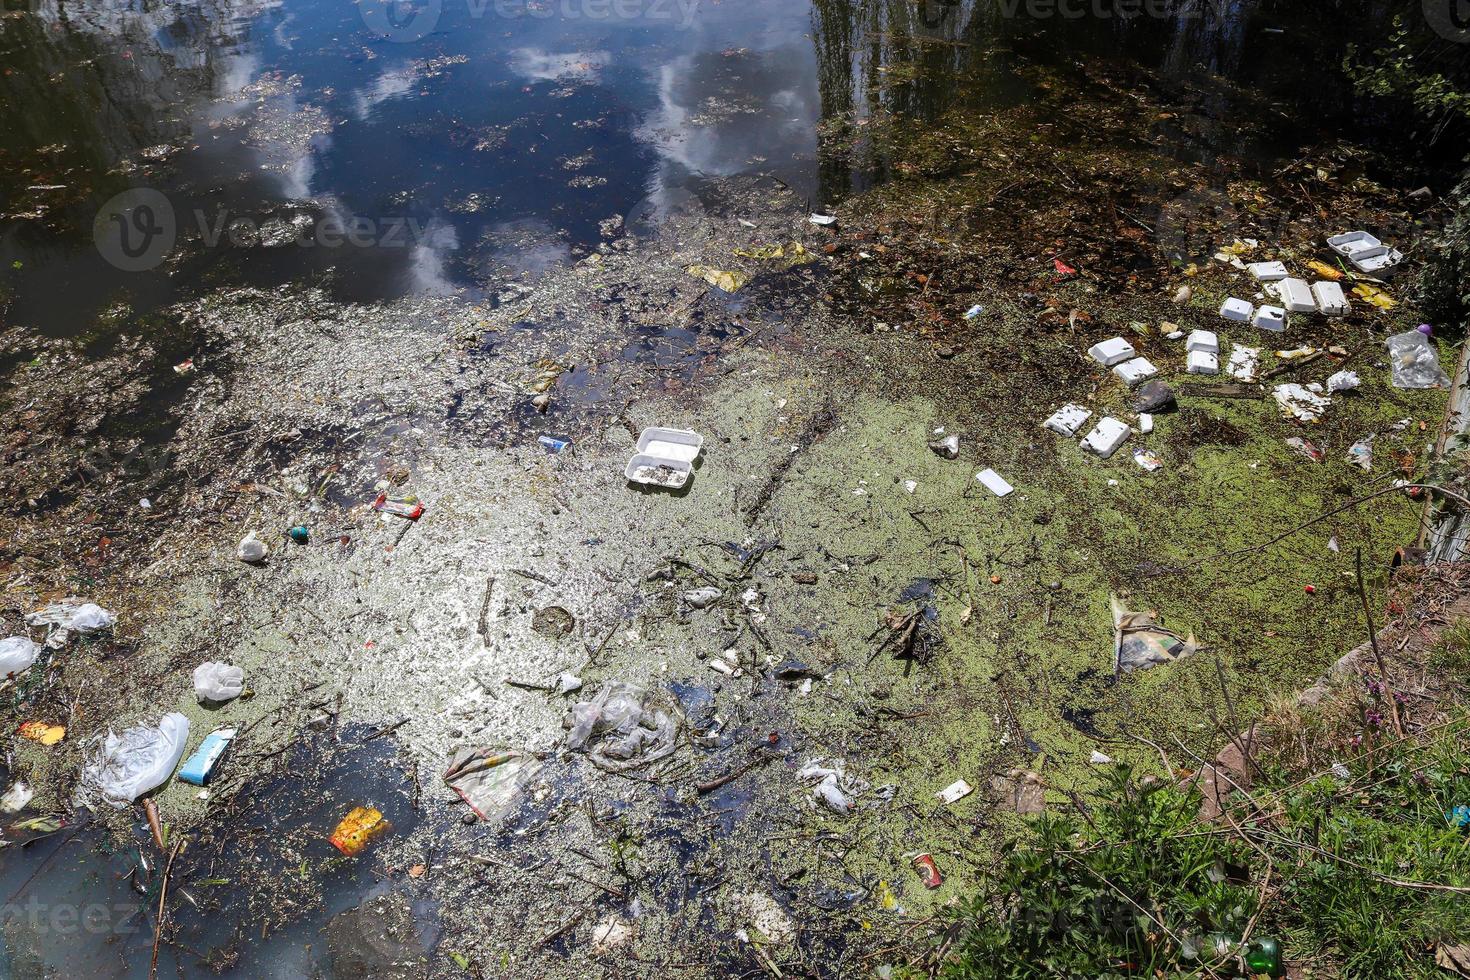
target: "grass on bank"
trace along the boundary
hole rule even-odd
[[[1435,693],[1389,691],[1372,675],[1341,684],[1315,709],[1277,708],[1264,722],[1272,737],[1254,759],[1260,774],[1223,821],[1199,821],[1200,792],[1116,766],[1092,799],[1028,825],[976,895],[958,909],[934,953],[917,967],[949,980],[1015,980],[1046,977],[1236,977],[1250,975],[1244,956],[1261,953],[1260,940],[1275,941],[1292,976],[1390,979],[1466,976],[1440,964],[1470,961],[1470,810],[1470,764],[1470,715],[1447,696],[1470,669],[1470,626],[1451,629],[1423,663],[1425,674],[1449,683]],[[1410,734],[1400,738],[1391,728],[1389,697],[1398,697]],[[1427,696],[1432,705],[1410,705]]]

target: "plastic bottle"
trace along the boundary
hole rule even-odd
[[[1274,977],[1281,975],[1281,958],[1279,944],[1272,938],[1265,938],[1252,941],[1245,955],[1245,962],[1251,973],[1260,974],[1264,973]]]

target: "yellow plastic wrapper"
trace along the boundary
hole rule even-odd
[[[381,812],[375,808],[358,806],[351,811],[339,822],[328,841],[346,856],[356,856],[375,838],[388,830],[390,825]]]

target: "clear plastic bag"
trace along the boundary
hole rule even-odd
[[[1451,380],[1440,364],[1438,354],[1429,338],[1417,330],[1413,330],[1387,338],[1391,367],[1392,386],[1403,389],[1427,389],[1437,387],[1448,388]]]
[[[215,662],[205,662],[195,669],[193,673],[194,687],[197,699],[201,702],[225,702],[240,696],[244,689],[242,668]]]
[[[579,702],[572,707],[567,720],[569,731],[567,745],[572,751],[586,751],[594,763],[604,769],[619,771],[646,765],[673,752],[678,724],[661,710],[644,710],[644,692],[634,686],[621,682],[611,681],[604,684],[591,701]]]
[[[167,780],[177,766],[185,750],[189,731],[189,721],[182,714],[168,713],[161,718],[158,727],[140,726],[127,729],[120,735],[109,732],[105,739],[99,737],[100,746],[92,758],[87,761],[82,770],[83,787],[93,791],[112,807],[122,809]]]

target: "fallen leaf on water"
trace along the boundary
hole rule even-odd
[[[702,279],[711,285],[731,293],[738,291],[749,281],[749,276],[742,272],[721,270],[708,265],[697,264],[689,266],[686,270],[689,274]]]

